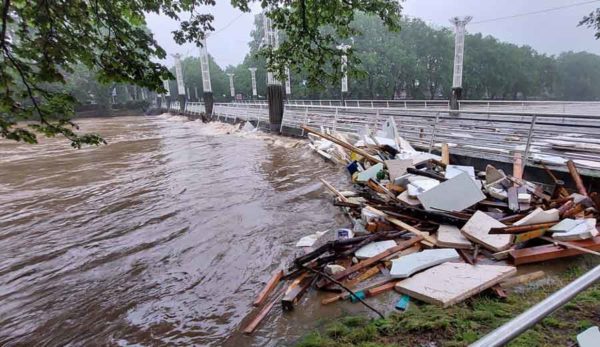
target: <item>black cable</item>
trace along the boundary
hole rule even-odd
[[[305,269],[319,275],[324,277],[330,281],[338,285],[345,290],[350,293],[351,296],[355,298],[368,308],[380,316],[380,318],[385,319],[384,315],[374,308],[368,304],[362,299],[354,292],[345,286],[340,282],[334,279],[330,276],[321,271],[304,266],[301,266]]]

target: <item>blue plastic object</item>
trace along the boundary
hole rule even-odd
[[[359,291],[355,292],[355,295],[350,295],[351,302],[355,303],[359,301],[356,297],[360,298],[361,299],[365,299],[366,297],[365,292],[363,291]]]
[[[405,311],[408,307],[410,302],[410,297],[406,295],[402,295],[398,302],[396,303],[395,308],[399,310]]]

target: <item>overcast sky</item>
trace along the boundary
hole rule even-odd
[[[585,0],[529,0],[525,1],[505,0],[408,0],[402,3],[404,15],[420,18],[434,26],[450,26],[449,17],[471,15],[474,20],[466,27],[469,33],[480,32],[485,35],[492,35],[503,41],[524,45],[529,45],[540,52],[550,54],[557,54],[564,51],[585,51],[600,54],[600,40],[595,40],[592,29],[576,27],[582,17],[600,6],[600,1],[541,13],[486,22],[493,19],[539,11],[586,2]],[[208,39],[208,49],[221,67],[240,63],[249,50],[247,44],[250,40],[250,32],[253,28],[254,15],[261,10],[255,3],[254,13],[243,13],[231,7],[230,2],[226,0],[218,0],[216,6],[207,8],[206,12],[214,13],[215,19],[213,25],[217,31]],[[150,28],[161,46],[170,54],[178,53],[197,56],[198,52],[197,48],[191,44],[180,46],[173,41],[171,32],[178,27],[178,23],[163,16],[149,15],[147,19]],[[166,63],[173,63],[170,56]]]

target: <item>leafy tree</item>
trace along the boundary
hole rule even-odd
[[[155,62],[153,58],[162,59],[167,55],[145,27],[145,13],[159,13],[178,20],[181,13],[188,17],[174,33],[176,43],[194,42],[199,46],[206,32],[214,30],[211,24],[214,16],[201,12],[202,7],[216,4],[214,0],[142,0],[136,1],[114,0],[73,0],[69,1],[17,0],[1,0],[0,16],[0,136],[13,140],[37,143],[36,133],[52,136],[63,135],[77,148],[84,144],[99,144],[105,141],[97,134],[76,134],[77,126],[69,120],[73,113],[74,97],[64,90],[51,88],[53,84],[65,85],[67,75],[79,64],[96,73],[100,82],[130,84],[162,92],[162,79],[173,77],[167,68]],[[287,39],[277,51],[265,46],[261,49],[270,61],[270,69],[282,75],[284,65],[307,72],[307,81],[315,86],[324,81],[339,81],[340,51],[335,48],[338,43],[352,35],[359,33],[349,27],[357,11],[376,14],[392,29],[397,28],[401,9],[396,0],[333,1],[308,0],[261,0],[261,7],[268,9],[274,28],[281,30]],[[231,0],[232,5],[244,11],[249,11],[249,4],[258,0]],[[25,119],[38,121],[24,126],[18,122]],[[350,61],[353,65],[359,61],[350,53]]]
[[[600,57],[594,54],[583,52],[576,53],[570,52],[561,54],[558,58],[557,65],[558,82],[556,87],[559,97],[568,100],[600,100],[600,84],[597,83],[600,79]]]
[[[579,26],[586,26],[595,29],[596,31],[595,35],[596,39],[600,39],[600,8],[596,9],[586,16],[580,21]]]

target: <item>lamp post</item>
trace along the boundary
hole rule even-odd
[[[285,70],[286,75],[285,86],[285,91],[288,99],[290,98],[291,94],[291,84],[290,71],[288,67],[286,67]]]
[[[344,53],[341,57],[341,67],[342,71],[341,88],[341,98],[342,106],[343,104],[344,106],[346,93],[348,92],[348,87],[347,64],[347,57],[346,53],[349,48],[352,46],[344,44],[341,44],[336,47]]]
[[[208,117],[212,117],[213,105],[214,101],[211,83],[209,64],[209,57],[208,55],[206,35],[202,41],[202,45],[200,48],[200,59],[202,76],[203,90],[203,98],[205,106],[205,112]]]
[[[253,100],[257,98],[257,89],[256,78],[256,74],[257,68],[253,67],[248,69],[251,73],[252,91]]]
[[[452,91],[450,103],[450,108],[457,110],[459,107],[458,100],[460,100],[462,96],[462,84],[463,68],[464,48],[465,26],[472,20],[472,16],[467,16],[462,19],[458,17],[451,18],[450,22],[455,25],[455,48],[454,59],[453,76]]]
[[[234,80],[233,78],[235,74],[231,73],[228,73],[230,86],[230,93],[233,100],[235,100],[235,93]]]
[[[173,56],[175,60],[175,67],[177,86],[180,111],[183,112],[184,110],[186,98],[186,94],[181,63],[181,54],[178,53]]]
[[[267,97],[269,109],[269,115],[270,131],[280,131],[284,110],[283,98],[284,100],[284,91],[280,81],[275,78],[272,72],[268,71],[267,76]],[[268,17],[266,12],[263,13],[264,33],[264,44],[274,50],[279,49],[279,41],[277,31],[273,29],[273,25],[272,20]],[[267,61],[267,65],[270,65],[271,61]]]
[[[168,110],[170,108],[171,96],[170,89],[170,85],[169,80],[163,80],[163,88],[166,90],[164,94],[165,102],[164,101],[165,108]]]

